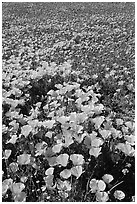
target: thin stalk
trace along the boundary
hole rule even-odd
[[[92,173],[89,179],[88,180],[86,187],[86,193],[84,197],[84,202],[89,192],[88,191],[89,183],[95,171],[95,167],[96,168],[98,164],[97,162],[93,169]]]
[[[111,188],[108,192],[109,193],[116,187],[125,181],[122,181],[118,183]]]

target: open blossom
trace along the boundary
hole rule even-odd
[[[124,192],[120,190],[116,190],[114,193],[114,197],[119,200],[121,200],[125,198],[125,193]]]

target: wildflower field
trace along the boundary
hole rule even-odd
[[[2,6],[2,128],[2,196],[3,202],[118,202],[135,202],[135,84],[135,3],[124,2],[120,3],[86,2],[49,2],[26,3],[4,2]]]

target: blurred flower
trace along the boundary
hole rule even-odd
[[[114,193],[114,197],[119,200],[121,200],[125,198],[125,196],[124,192],[120,190],[116,190]]]
[[[17,170],[18,172],[19,167],[18,169],[18,164],[15,162],[12,162],[12,164],[11,162],[9,166],[10,172],[11,170],[14,174]]]

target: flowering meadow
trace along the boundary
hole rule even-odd
[[[2,196],[3,202],[128,202],[135,202],[135,196],[135,83],[135,4],[127,2],[116,3],[100,2],[44,2],[15,2],[4,2],[2,6]]]

